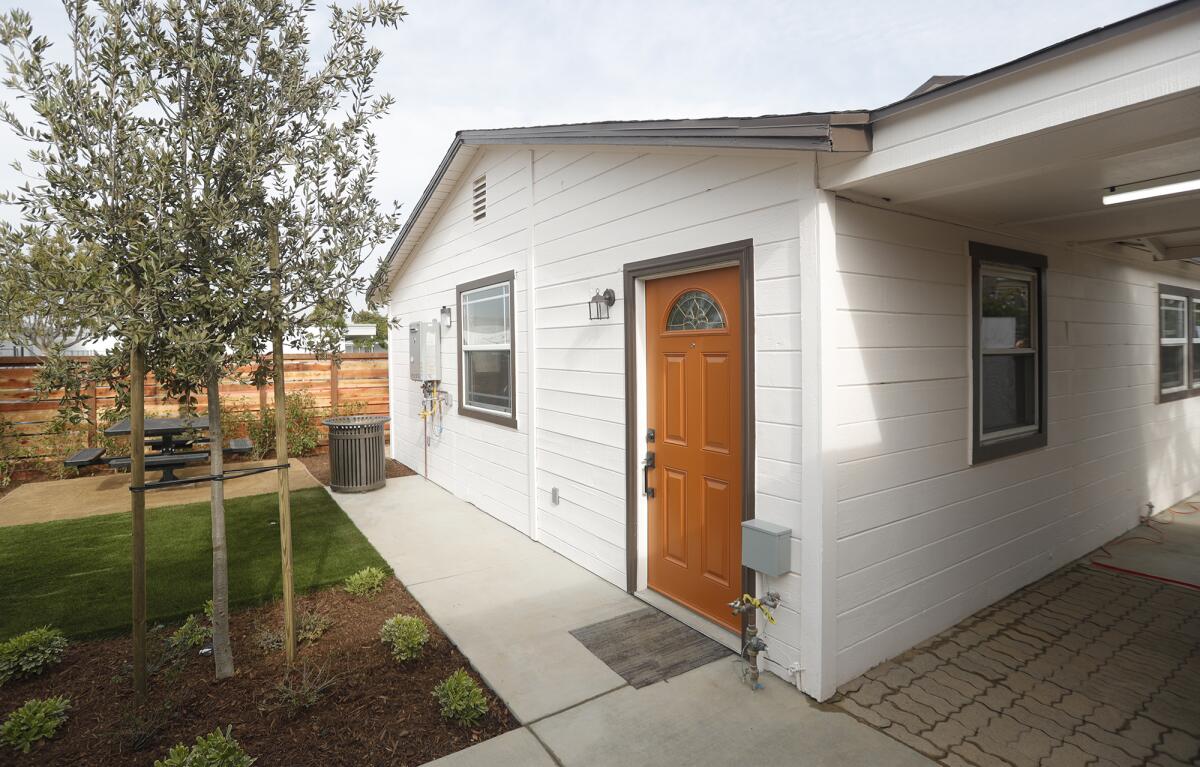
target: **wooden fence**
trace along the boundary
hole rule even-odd
[[[67,451],[98,442],[95,430],[85,425],[67,434],[53,434],[49,429],[58,409],[58,395],[39,400],[31,384],[41,360],[35,357],[0,357],[0,418],[12,426],[6,452],[10,459],[61,459]],[[318,416],[323,418],[340,407],[360,413],[386,415],[388,411],[388,377],[386,352],[344,354],[339,365],[304,354],[285,355],[285,382],[288,393],[305,392],[311,396]],[[256,414],[274,402],[272,385],[257,388],[233,377],[222,382],[221,393],[226,408]],[[179,404],[165,395],[151,376],[145,384],[146,415],[170,416],[179,415]],[[92,390],[88,403],[91,423],[115,404],[115,394],[108,386]],[[205,396],[201,391],[196,407],[202,413],[207,411]],[[320,426],[322,444],[326,439],[326,428]],[[243,378],[248,378],[248,370],[240,370]]]

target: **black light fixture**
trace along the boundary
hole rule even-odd
[[[588,303],[590,320],[599,320],[608,319],[610,315],[610,308],[615,302],[615,292],[611,289],[605,289],[602,293],[598,290]]]
[[[445,305],[441,307],[440,314],[440,320],[443,331],[449,331],[452,325],[452,311],[450,307]]]

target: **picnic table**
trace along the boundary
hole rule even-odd
[[[206,463],[209,459],[209,449],[191,449],[198,445],[207,445],[211,440],[202,434],[209,429],[209,418],[205,415],[185,418],[146,418],[144,428],[145,440],[142,449],[149,446],[158,452],[145,453],[145,467],[149,470],[162,470],[160,482],[177,482],[175,470],[193,463]],[[130,467],[131,458],[123,456],[102,460],[103,448],[86,448],[69,457],[64,463],[69,466],[78,467],[104,462],[111,467],[122,469]],[[104,434],[111,437],[128,436],[132,433],[131,420],[126,418],[105,429]],[[252,442],[245,438],[232,440],[224,452],[234,454],[249,453],[253,448]]]

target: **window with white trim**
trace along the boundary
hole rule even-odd
[[[1159,372],[1160,402],[1166,402],[1200,393],[1200,291],[1168,285],[1159,285],[1158,325],[1159,329]]]
[[[515,411],[514,310],[513,273],[509,272],[458,286],[459,322],[459,381],[460,385],[459,414],[512,426],[516,426]]]
[[[973,457],[977,462],[1041,447],[1046,444],[1044,281],[1045,261],[1043,256],[971,242],[973,265],[973,320],[974,424]]]

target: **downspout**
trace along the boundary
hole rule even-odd
[[[536,453],[536,431],[537,427],[535,395],[536,391],[535,287],[534,228],[534,149],[528,150],[527,177],[527,251],[525,277],[526,313],[526,361],[527,373],[526,396],[527,460],[529,512],[529,538],[538,541]]]

